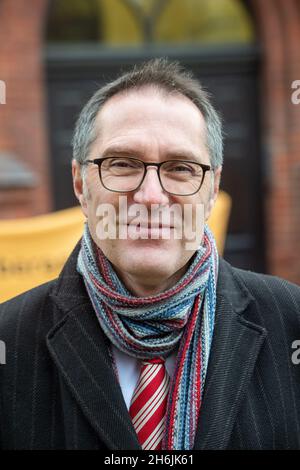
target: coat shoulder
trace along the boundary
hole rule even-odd
[[[257,273],[257,272],[250,271],[237,268],[233,268],[235,275],[238,276],[247,287],[249,291],[257,296],[273,296],[277,299],[283,301],[290,301],[299,307],[300,307],[300,286],[284,279],[273,275]]]
[[[300,286],[279,277],[267,274],[263,274],[233,267],[226,263],[239,286],[253,298],[260,311],[264,312],[264,315],[272,316],[273,318],[278,316],[276,313],[293,323],[299,330],[300,320]]]
[[[39,315],[44,313],[46,309],[46,302],[50,293],[52,292],[57,281],[56,279],[43,284],[42,284],[0,304],[0,327],[1,337],[15,330],[18,324],[22,323],[22,324],[34,325]]]

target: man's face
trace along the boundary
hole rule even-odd
[[[79,165],[73,162],[73,170],[74,188],[88,222],[89,228],[93,239],[113,265],[118,274],[129,289],[138,295],[150,295],[164,290],[175,284],[186,270],[187,264],[195,251],[188,250],[184,236],[180,239],[175,239],[170,229],[170,239],[163,239],[158,229],[158,239],[153,239],[149,228],[148,237],[133,239],[129,236],[124,239],[100,239],[97,235],[97,224],[99,224],[99,204],[110,204],[115,208],[118,220],[120,196],[126,197],[128,213],[134,204],[142,204],[150,213],[153,206],[168,209],[174,204],[179,204],[183,209],[186,204],[195,211],[197,203],[204,206],[204,219],[208,218],[217,195],[221,170],[206,173],[201,189],[195,195],[181,196],[168,194],[161,188],[156,167],[149,167],[142,185],[136,191],[121,194],[105,189],[100,182],[97,165],[90,164],[86,167],[84,191]],[[210,165],[210,160],[206,147],[206,128],[204,119],[199,110],[189,99],[179,94],[166,94],[150,87],[115,95],[106,102],[96,119],[97,138],[91,148],[89,159],[116,156],[134,157],[143,161],[157,163],[172,159],[191,160],[200,163]]]

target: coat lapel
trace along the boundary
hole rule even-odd
[[[257,308],[254,299],[233,271],[230,265],[223,260],[220,260],[220,266],[217,291],[217,304],[214,334],[207,373],[203,398],[195,440],[194,449],[226,449],[232,432],[240,405],[245,395],[258,355],[266,334],[265,329],[247,319],[251,317],[251,312]]]
[[[76,272],[76,263],[78,252],[78,246],[68,261],[59,279],[57,288],[55,293],[51,295],[60,319],[48,334],[47,339],[48,348],[53,359],[77,403],[101,440],[109,449],[140,449],[140,447],[125,404],[122,393],[113,368],[106,341],[86,292],[81,276]]]

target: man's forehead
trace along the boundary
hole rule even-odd
[[[99,122],[116,112],[116,108],[122,107],[137,108],[140,106],[144,106],[147,101],[153,108],[160,110],[169,108],[184,107],[198,116],[199,119],[204,122],[203,116],[199,108],[188,97],[177,91],[169,91],[159,86],[151,85],[147,85],[139,88],[134,88],[116,93],[105,102],[99,111],[97,117],[97,121]],[[116,118],[119,116],[115,114],[112,116]],[[142,108],[142,112],[146,111]]]
[[[95,155],[109,156],[117,151],[121,154],[133,155],[137,158],[158,158],[162,160],[180,158],[206,163],[210,161],[207,149],[207,141],[206,124],[198,108],[189,99],[178,93],[170,95],[162,94],[156,89],[149,87],[143,89],[133,90],[115,95],[107,101],[98,115],[95,126],[96,137],[90,152]]]
[[[162,96],[155,90],[148,89],[143,92],[139,90],[117,95],[110,99],[102,110],[96,123],[96,138],[91,152],[105,156],[113,154],[133,155],[138,158],[151,157],[156,156],[163,160],[177,158],[183,158],[209,164],[209,157],[203,157],[207,154],[206,141],[206,125],[198,109],[190,100],[179,94],[169,97],[174,102],[168,108],[168,97]],[[174,110],[177,99],[184,106]],[[120,104],[126,101],[127,106],[121,108]]]

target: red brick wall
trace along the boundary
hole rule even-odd
[[[299,253],[300,241],[300,105],[296,106],[291,101],[292,90],[291,85],[294,80],[300,80],[300,56],[299,52],[300,36],[300,4],[298,0],[251,0],[257,23],[259,39],[263,49],[263,59],[261,87],[261,109],[264,125],[262,130],[263,138],[266,147],[268,162],[268,172],[265,193],[262,197],[264,202],[266,234],[267,260],[269,272],[283,277],[300,284],[300,257]]]
[[[13,153],[37,175],[38,181],[36,188],[13,191],[0,191],[0,217],[11,218],[47,212],[51,209],[51,200],[48,163],[48,146],[46,130],[45,97],[43,66],[41,58],[43,43],[43,37],[44,17],[46,12],[47,0],[16,0],[0,0],[0,79],[6,82],[6,105],[0,105],[0,152]]]

